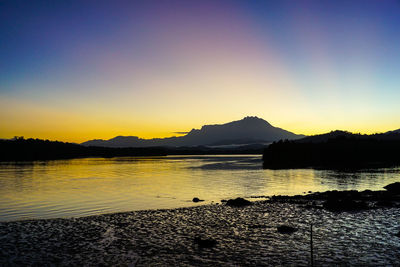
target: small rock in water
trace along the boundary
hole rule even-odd
[[[195,197],[191,200],[196,203],[198,202],[205,201],[203,200],[202,200],[196,197]]]
[[[232,199],[228,200],[226,203],[227,206],[236,207],[242,207],[250,205],[252,205],[253,204],[249,201],[245,199],[238,197],[240,198]]]
[[[198,246],[200,248],[209,248],[214,247],[217,243],[217,241],[213,239],[209,238],[205,239],[203,239],[200,237],[196,237],[194,240],[194,241]]]
[[[285,225],[282,225],[277,227],[277,231],[280,233],[288,234],[292,234],[293,232],[297,231],[297,229],[293,227]]]

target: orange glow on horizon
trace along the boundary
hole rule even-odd
[[[266,114],[259,113],[247,114],[237,111],[237,115],[221,114],[221,119],[216,120],[211,110],[210,114],[205,113],[201,116],[192,116],[188,114],[181,114],[178,120],[160,116],[137,119],[117,116],[118,120],[113,116],[102,113],[97,113],[83,116],[78,112],[63,112],[53,108],[35,105],[29,102],[20,102],[9,99],[5,101],[0,100],[0,104],[8,111],[0,113],[0,120],[4,123],[0,125],[1,138],[12,138],[16,136],[23,136],[27,138],[36,138],[79,143],[94,139],[109,139],[119,135],[126,136],[137,136],[144,139],[172,137],[183,135],[176,132],[187,132],[194,128],[198,129],[207,124],[222,124],[241,119],[249,115],[255,115],[268,121],[274,126],[299,134],[312,135],[326,133],[335,130],[344,130],[356,133],[371,134],[379,132],[384,132],[400,128],[400,122],[398,118],[387,116],[383,118],[367,118],[353,124],[354,118],[348,115],[348,120],[328,120],[322,116],[303,115],[283,116],[279,112]]]

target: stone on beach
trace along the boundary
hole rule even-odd
[[[291,234],[298,230],[297,229],[293,227],[285,225],[281,225],[277,227],[277,231],[280,233],[287,234]]]
[[[204,239],[200,237],[196,237],[194,240],[194,241],[198,246],[200,248],[210,248],[214,247],[218,243],[215,239],[209,238],[204,238]]]
[[[356,201],[352,199],[348,198],[344,198],[346,199],[328,199],[323,205],[324,208],[330,211],[340,212],[345,211],[356,211],[368,209],[369,207],[367,203],[363,201]]]
[[[226,202],[227,207],[228,206],[235,207],[242,207],[250,205],[252,205],[252,202],[249,201],[245,199],[239,197],[235,199],[231,199]]]
[[[392,202],[387,200],[381,200],[383,201],[378,201],[376,204],[377,207],[392,207],[396,205]]]

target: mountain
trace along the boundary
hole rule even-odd
[[[239,144],[244,145],[258,143],[268,143],[284,139],[298,139],[304,137],[303,135],[298,135],[288,131],[273,126],[263,119],[256,117],[246,117],[241,120],[230,122],[225,124],[215,125],[205,125],[200,129],[193,129],[185,135],[180,137],[159,138],[149,139],[142,139],[135,136],[118,136],[108,140],[97,139],[84,142],[82,145],[89,146],[122,147],[139,147],[162,146],[172,146],[176,147],[183,146],[213,146]]]

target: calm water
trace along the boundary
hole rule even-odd
[[[0,221],[39,218],[72,217],[132,210],[171,208],[199,205],[191,202],[192,197],[198,197],[207,200],[203,203],[217,202],[221,200],[239,196],[243,197],[282,194],[294,195],[309,191],[364,189],[380,190],[386,184],[400,180],[400,168],[384,169],[368,172],[348,173],[307,169],[293,170],[262,170],[261,156],[248,155],[230,156],[178,156],[133,158],[115,158],[109,159],[97,158],[17,163],[0,163]]]

